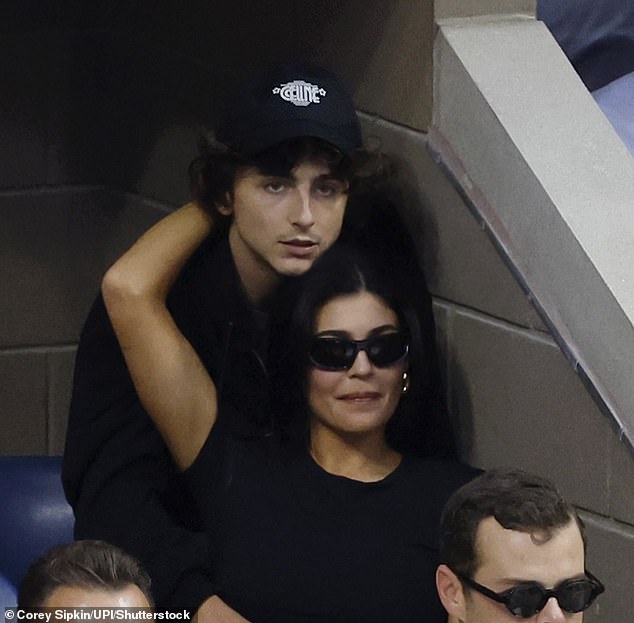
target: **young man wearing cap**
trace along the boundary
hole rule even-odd
[[[361,147],[360,131],[353,104],[330,74],[315,67],[285,66],[246,86],[229,105],[230,111],[215,132],[219,145],[206,148],[190,168],[196,202],[181,209],[198,211],[202,205],[211,215],[214,230],[192,259],[169,294],[169,303],[173,316],[216,382],[223,400],[235,403],[249,418],[233,422],[234,434],[246,436],[267,434],[271,430],[266,411],[267,380],[263,359],[266,331],[266,302],[283,277],[303,273],[338,237],[349,193],[354,180],[353,153]],[[196,514],[157,431],[139,402],[100,296],[92,309],[83,330],[77,357],[64,463],[64,486],[76,516],[76,538],[98,538],[113,542],[140,559],[152,578],[157,606],[200,613],[205,621],[237,620],[214,595],[214,585],[206,570],[206,541],[198,526]]]
[[[573,506],[567,503],[549,480],[517,470],[491,470],[473,480],[454,493],[445,506],[442,519],[441,563],[436,573],[437,589],[441,600],[449,616],[448,623],[512,623],[521,620],[537,623],[581,623],[584,612],[603,590],[603,586],[586,568],[583,526]]]

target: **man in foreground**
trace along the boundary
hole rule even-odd
[[[30,566],[20,586],[18,598],[18,607],[23,609],[48,608],[106,608],[119,607],[150,608],[153,602],[150,590],[150,579],[137,561],[118,548],[102,541],[84,540],[54,547]]]
[[[448,613],[448,623],[507,623],[521,619],[533,623],[582,622],[584,612],[605,588],[585,567],[584,527],[573,506],[565,501],[551,481],[520,471],[492,470],[475,479],[457,491],[448,501],[443,514],[440,562],[436,575],[437,590],[442,603]]]

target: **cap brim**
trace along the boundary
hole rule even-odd
[[[301,119],[287,120],[254,129],[241,141],[234,141],[233,147],[238,151],[247,155],[254,155],[261,152],[289,139],[304,137],[314,137],[325,141],[335,146],[346,155],[350,155],[361,146],[361,137],[358,128],[347,127],[340,128],[324,125],[311,120]]]

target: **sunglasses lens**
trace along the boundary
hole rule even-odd
[[[546,606],[550,598],[555,597],[561,609],[569,613],[576,613],[586,610],[605,589],[599,580],[586,571],[587,577],[574,579],[564,580],[553,589],[547,589],[538,582],[525,582],[500,593],[496,592],[461,573],[455,572],[465,584],[487,597],[505,605],[511,614],[519,618],[531,618]]]
[[[506,603],[508,610],[515,616],[524,618],[528,618],[533,616],[542,609],[545,604],[545,596],[543,587],[537,584],[534,585],[528,584],[518,586],[508,592],[508,597]]]
[[[595,584],[587,579],[579,579],[564,583],[558,590],[558,600],[562,609],[571,613],[581,612],[589,607],[599,593]]]
[[[381,335],[368,340],[367,353],[368,357],[373,364],[379,367],[383,367],[388,366],[402,359],[408,353],[408,345],[405,336],[396,333]]]
[[[601,591],[598,585],[586,578],[563,582],[554,592],[549,593],[540,585],[519,585],[507,593],[506,605],[509,611],[515,616],[529,619],[544,608],[550,596],[555,595],[561,609],[570,613],[576,613],[586,610],[592,603]]]
[[[310,352],[310,358],[313,364],[320,368],[328,370],[345,370],[351,366],[357,351],[354,342],[335,338],[317,338],[313,342]]]

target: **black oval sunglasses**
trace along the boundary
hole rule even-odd
[[[407,356],[409,348],[408,339],[405,334],[397,332],[374,335],[364,340],[353,340],[335,336],[318,336],[313,339],[309,351],[309,360],[316,368],[329,371],[342,371],[351,368],[359,352],[364,351],[372,364],[380,368],[389,366],[401,360]]]
[[[586,570],[586,577],[564,580],[552,589],[547,589],[538,582],[527,582],[519,584],[505,591],[497,593],[462,574],[455,572],[458,577],[468,586],[487,597],[505,605],[513,616],[521,618],[528,618],[532,617],[543,609],[551,597],[555,597],[561,609],[569,613],[576,613],[586,610],[605,589],[602,583],[594,576]]]

